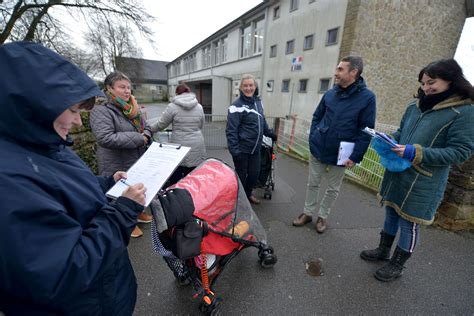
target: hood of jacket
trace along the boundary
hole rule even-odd
[[[183,108],[183,109],[190,110],[194,108],[198,103],[195,94],[190,92],[191,93],[185,93],[178,95],[175,96],[172,100],[173,103]]]
[[[343,97],[347,97],[359,91],[366,89],[366,84],[364,79],[362,76],[358,76],[360,77],[352,84],[348,87],[344,89],[338,85],[335,85],[334,88],[335,92]]]
[[[103,95],[94,81],[87,76],[84,72],[61,56],[39,44],[31,42],[16,42],[0,45],[0,68],[2,72],[0,80],[0,137],[13,139],[17,142],[43,148],[54,148],[66,142],[55,132],[53,125],[54,120],[69,107],[95,96]]]

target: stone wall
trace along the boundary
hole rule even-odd
[[[474,229],[474,154],[469,160],[462,164],[453,166],[449,178],[443,202],[441,204],[436,215],[435,225],[451,230],[457,230]]]
[[[348,4],[340,53],[340,57],[353,53],[361,55],[364,59],[365,67],[363,75],[369,87],[377,95],[377,121],[386,124],[398,125],[406,105],[418,88],[417,76],[422,67],[434,60],[442,58],[453,58],[466,16],[465,0],[350,0]]]

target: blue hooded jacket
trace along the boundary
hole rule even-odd
[[[226,133],[228,146],[230,152],[232,156],[237,157],[242,153],[249,154],[254,154],[256,150],[260,150],[263,138],[263,135],[271,137],[273,133],[268,127],[264,114],[263,107],[260,98],[258,98],[258,89],[256,89],[254,95],[250,97],[245,96],[241,90],[240,93],[240,97],[234,101],[228,110]]]
[[[0,141],[0,191],[2,195],[0,214],[0,310],[7,315],[129,315],[133,313],[136,297],[136,281],[127,252],[127,245],[141,207],[123,196],[111,203],[107,202],[104,192],[114,180],[96,177],[53,129],[53,122],[59,115],[71,106],[92,97],[101,95],[99,88],[85,73],[62,57],[38,44],[27,42],[18,42],[0,46]]]
[[[341,141],[351,142],[355,143],[353,151],[349,158],[353,162],[358,163],[362,160],[370,142],[370,137],[361,130],[366,127],[374,128],[376,115],[376,99],[374,93],[367,88],[363,78],[359,77],[354,83],[345,89],[336,85],[325,93],[313,115],[309,138],[309,143],[311,154],[320,161],[327,164],[336,165],[337,161],[339,146]]]

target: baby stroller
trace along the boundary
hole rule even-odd
[[[247,247],[257,247],[260,266],[266,268],[271,267],[278,261],[272,249],[268,244],[265,231],[250,205],[236,173],[231,167],[216,159],[208,159],[202,163],[188,175],[172,186],[158,194],[158,198],[152,202],[152,210],[155,220],[152,230],[152,234],[154,250],[162,255],[169,267],[180,284],[191,284],[195,292],[193,298],[198,299],[200,311],[208,315],[214,315],[221,300],[212,289],[216,281],[229,262]]]
[[[264,191],[263,195],[264,199],[272,199],[272,192],[275,186],[274,180],[275,164],[276,156],[274,152],[274,143],[270,137],[263,136],[263,139],[261,149],[261,164],[259,177],[257,183],[256,188],[262,188]]]

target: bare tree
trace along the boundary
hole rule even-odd
[[[96,17],[91,21],[94,27],[89,29],[85,36],[85,38],[87,45],[91,51],[91,55],[94,55],[95,64],[98,65],[104,76],[115,69],[117,70],[116,57],[139,57],[142,55],[141,51],[136,42],[133,35],[131,26],[127,25],[127,23],[112,23],[104,17]]]
[[[134,57],[141,57],[141,49],[137,46],[134,36],[136,29],[153,45],[152,33],[147,24],[155,19],[147,13],[140,0],[28,0],[0,0],[0,44],[9,41],[29,40],[42,43],[72,61],[93,77],[101,77],[115,68],[115,56]],[[66,17],[86,25],[88,30],[85,38],[90,47],[86,50],[79,47],[71,41],[68,28],[62,21]]]
[[[139,0],[119,0],[99,1],[91,0],[87,1],[81,0],[32,0],[28,1],[24,0],[7,0],[2,2],[0,9],[0,44],[7,41],[24,40],[28,41],[49,38],[52,38],[43,33],[59,33],[63,27],[62,23],[55,19],[51,13],[52,9],[63,8],[72,16],[82,15],[86,20],[93,15],[101,15],[110,21],[126,21],[138,28],[139,32],[151,39],[152,32],[146,23],[153,21],[154,19],[145,9]]]

